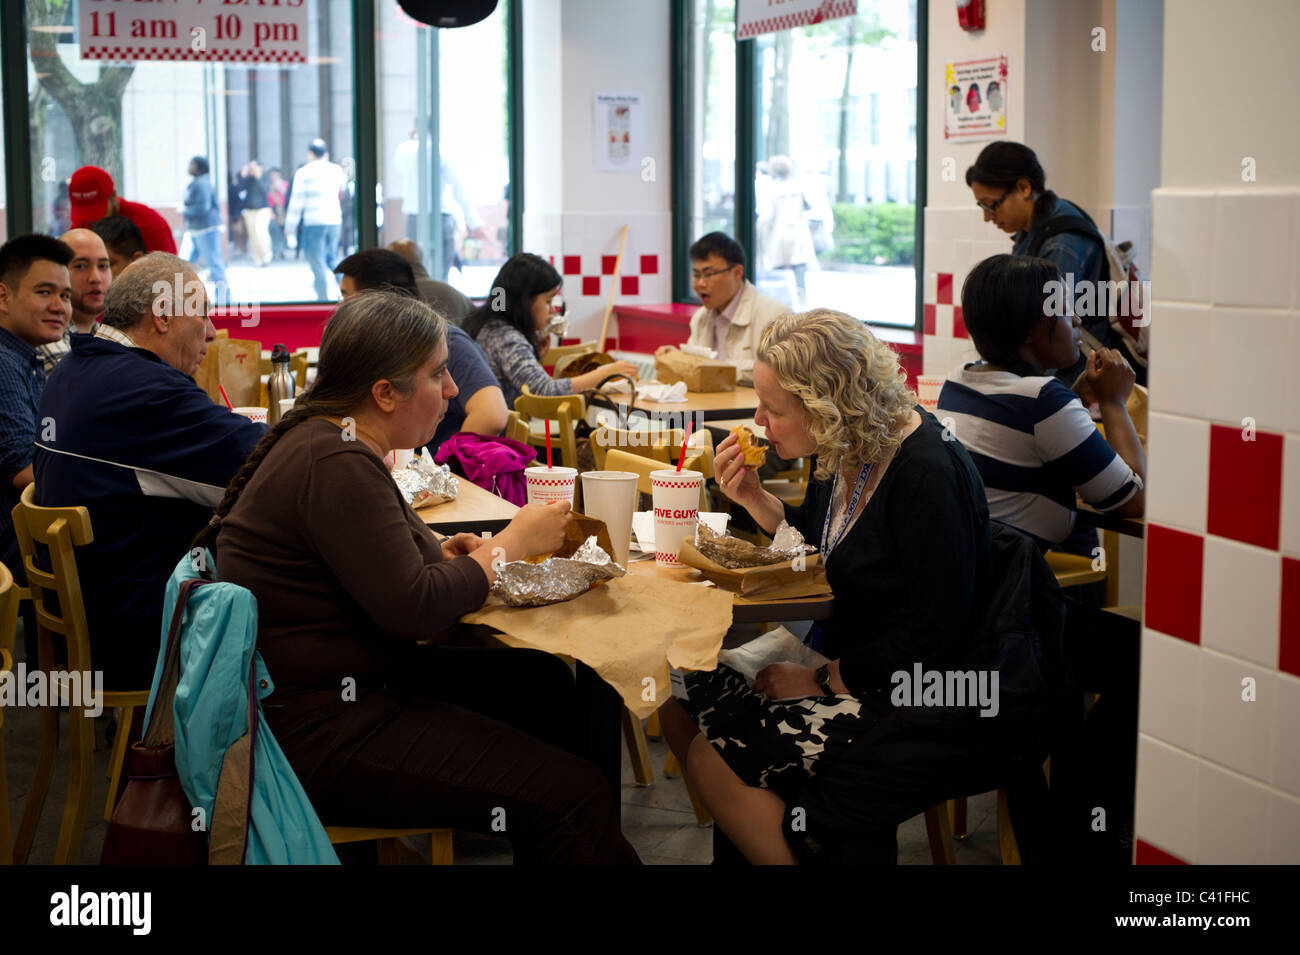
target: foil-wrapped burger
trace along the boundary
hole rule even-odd
[[[436,465],[426,447],[422,448],[421,453],[406,466],[392,472],[393,478],[406,501],[414,508],[443,503],[455,499],[458,494],[458,478],[452,474],[448,465]]]
[[[508,605],[517,607],[542,606],[569,600],[584,593],[599,581],[624,576],[627,572],[596,544],[596,536],[591,536],[568,558],[549,558],[539,564],[517,561],[504,564],[499,569],[491,592],[502,598]]]
[[[702,522],[697,526],[696,548],[705,557],[726,568],[735,569],[772,565],[791,560],[816,550],[805,543],[799,531],[782,520],[775,533],[771,544],[767,547],[760,547],[744,540],[715,532]]]

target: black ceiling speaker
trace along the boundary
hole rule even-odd
[[[398,0],[400,7],[410,16],[416,20],[429,25],[442,28],[461,27],[477,23],[485,19],[493,13],[497,5],[497,0]]]

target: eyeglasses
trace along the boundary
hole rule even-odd
[[[701,271],[692,270],[691,277],[693,282],[698,282],[710,280],[716,276],[730,272],[730,268],[712,269]]]
[[[986,212],[994,214],[999,207],[1010,195],[1014,191],[1015,187],[1014,185],[1007,188],[999,198],[990,203],[983,200],[977,201],[977,205]]]

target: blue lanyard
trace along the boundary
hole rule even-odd
[[[821,540],[821,547],[823,565],[828,559],[831,552],[844,536],[855,512],[859,501],[865,489],[872,466],[872,462],[867,462],[861,467],[843,519],[836,534],[828,540],[832,514],[840,480],[840,474],[837,470],[831,490],[831,495],[824,522]]]

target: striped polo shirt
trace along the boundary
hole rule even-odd
[[[984,481],[991,517],[1054,544],[1069,536],[1075,519],[1075,493],[1098,510],[1107,511],[1123,505],[1143,486],[1142,481],[1102,437],[1077,395],[1053,377],[1023,377],[1010,372],[990,370],[983,362],[961,366],[949,375],[940,392],[937,415],[968,451]]]

